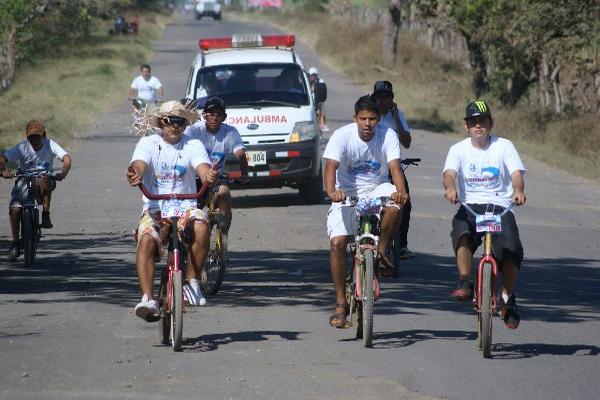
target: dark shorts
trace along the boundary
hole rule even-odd
[[[520,240],[519,233],[515,218],[513,212],[509,212],[502,217],[502,232],[493,234],[493,251],[494,255],[500,264],[505,260],[511,260],[520,268],[523,258],[523,248]],[[475,229],[475,217],[462,205],[458,210],[452,221],[452,228],[451,235],[454,251],[456,252],[460,238],[464,235],[469,235],[471,248],[474,253],[482,242],[485,232],[477,233]],[[468,204],[477,213],[485,213],[488,208],[488,205],[474,204]],[[494,214],[500,214],[505,208],[498,206],[489,205],[489,209],[494,208]]]
[[[18,178],[15,183],[12,190],[11,195],[11,199],[10,203],[9,208],[22,208],[22,204],[26,201],[27,197],[27,183],[26,179]],[[56,187],[56,183],[55,179],[50,179],[50,190],[53,191]]]

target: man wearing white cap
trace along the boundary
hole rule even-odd
[[[324,108],[324,102],[326,98],[327,94],[327,88],[325,83],[322,79],[318,77],[318,71],[316,67],[312,67],[308,70],[308,74],[310,85],[311,91],[315,99],[318,99],[317,93],[320,92],[323,96],[323,101],[317,103],[316,106],[317,115],[318,119],[319,127],[322,132],[329,132],[330,130],[326,124],[326,118]]]

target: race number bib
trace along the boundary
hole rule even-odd
[[[500,215],[488,214],[478,215],[476,218],[476,232],[501,232],[501,219]]]
[[[186,205],[181,202],[182,201],[176,200],[167,200],[162,203],[161,208],[161,218],[170,218],[175,217],[180,218],[184,216],[186,209]]]

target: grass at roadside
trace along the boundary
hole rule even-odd
[[[369,26],[333,17],[325,13],[294,12],[270,13],[233,14],[238,18],[263,21],[295,34],[321,55],[322,62],[351,79],[366,91],[371,91],[373,82],[382,79],[390,80],[394,85],[397,102],[414,128],[437,132],[464,133],[463,121],[465,105],[475,97],[471,87],[471,73],[461,65],[445,61],[431,50],[420,44],[409,33],[401,32],[398,43],[398,59],[395,65],[386,65],[383,61],[382,36],[384,29],[380,26]],[[600,179],[597,172],[600,168],[600,115],[568,115],[557,117],[529,105],[522,105],[510,110],[502,109],[495,102],[491,101],[495,123],[495,132],[514,141],[521,152],[552,165],[592,179]]]
[[[76,137],[92,125],[97,112],[105,111],[123,101],[126,96],[129,84],[138,66],[148,60],[153,50],[154,41],[160,36],[168,17],[160,14],[152,13],[140,13],[140,29],[137,35],[119,36],[107,35],[113,21],[95,21],[93,34],[88,41],[69,51],[63,51],[60,57],[40,59],[18,71],[14,86],[9,90],[0,94],[0,149],[4,149],[24,139],[25,124],[32,119],[39,119],[45,124],[49,137],[64,141]]]

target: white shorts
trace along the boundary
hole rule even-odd
[[[339,203],[332,203],[327,215],[327,232],[330,239],[337,236],[355,235],[359,227],[359,221],[355,211],[354,207],[344,206]],[[386,182],[379,185],[366,195],[360,197],[376,197],[391,196],[391,194],[397,191],[395,186],[388,182]]]

